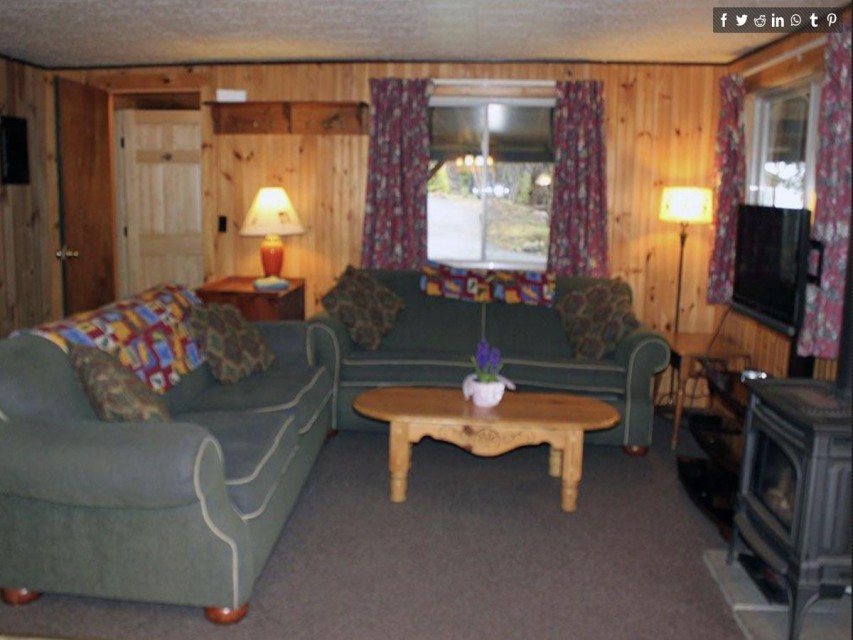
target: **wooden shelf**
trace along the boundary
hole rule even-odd
[[[362,102],[353,103],[337,102],[244,102],[238,103],[208,102],[212,112],[215,134],[287,134],[310,135],[360,135],[369,133],[369,104]]]

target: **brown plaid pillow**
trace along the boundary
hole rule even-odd
[[[76,373],[90,402],[96,413],[102,420],[114,422],[143,422],[170,421],[170,415],[163,396],[156,393],[143,381],[114,356],[98,348],[69,343],[68,352]]]
[[[561,317],[567,337],[576,357],[590,359],[600,359],[612,353],[623,337],[641,325],[632,310],[630,286],[619,278],[598,283],[586,288],[566,293],[554,307]]]
[[[395,293],[378,282],[365,271],[349,266],[336,284],[322,299],[323,307],[345,326],[353,341],[365,349],[374,350],[379,347],[382,337],[392,329],[400,310],[404,307],[403,300]]]
[[[275,360],[275,356],[266,344],[257,329],[247,322],[238,309],[232,305],[207,304],[191,306],[190,324],[194,335],[204,353],[213,374],[216,379],[224,383],[233,383],[257,371],[267,370]]]

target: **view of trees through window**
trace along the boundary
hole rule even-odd
[[[434,110],[432,133],[433,174],[428,184],[428,255],[430,259],[452,264],[464,263],[470,266],[488,264],[533,270],[544,269],[547,259],[552,191],[553,168],[550,131],[550,108],[520,108],[497,110],[490,105],[484,107]]]
[[[441,167],[428,183],[428,201],[431,259],[443,260],[527,263],[544,266],[547,256],[551,198],[551,173],[554,167],[549,163],[483,163],[480,155],[480,164],[448,163]]]
[[[757,144],[753,161],[752,179],[750,185],[751,201],[758,204],[788,208],[802,208],[810,206],[810,196],[813,189],[814,153],[812,111],[816,109],[817,93],[810,84],[759,97],[756,106]]]

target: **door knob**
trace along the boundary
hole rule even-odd
[[[79,251],[69,249],[65,244],[63,247],[55,253],[55,257],[61,261],[77,258],[79,257]]]

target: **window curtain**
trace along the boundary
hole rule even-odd
[[[745,184],[745,137],[742,114],[744,110],[745,90],[743,79],[736,75],[720,78],[721,110],[717,132],[715,166],[718,181],[716,193],[715,237],[709,271],[709,283],[707,293],[707,301],[712,304],[729,302],[732,298],[738,204],[743,203]]]
[[[609,275],[606,186],[606,143],[605,139],[603,85],[600,81],[557,82],[557,96],[554,124],[555,161],[548,261],[548,270],[563,275],[603,277]]]
[[[427,185],[429,170],[428,79],[408,80],[390,78],[370,80],[372,107],[367,192],[364,216],[361,267],[391,269],[419,269],[427,258]]]
[[[841,33],[828,34],[825,49],[825,78],[820,95],[818,146],[816,173],[816,199],[812,237],[824,243],[823,270],[819,286],[808,284],[805,317],[796,352],[800,355],[834,359],[838,357],[844,300],[852,292],[845,292],[845,278],[848,259],[851,209],[851,27],[848,21]]]

